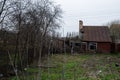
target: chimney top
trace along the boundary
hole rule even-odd
[[[83,25],[83,21],[81,20],[79,20],[80,25]]]
[[[83,27],[83,21],[81,20],[79,20],[79,29],[82,29]]]

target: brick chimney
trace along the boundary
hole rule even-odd
[[[83,27],[83,21],[81,19],[79,22],[79,29],[82,29]]]
[[[81,19],[79,22],[79,38],[82,39],[83,27],[83,21]]]

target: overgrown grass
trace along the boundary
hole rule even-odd
[[[113,55],[111,54],[85,54],[69,55],[57,54],[49,57],[51,58],[48,61],[47,58],[43,61],[42,65],[47,66],[49,61],[49,68],[47,67],[42,67],[42,72],[41,79],[44,80],[120,80],[120,54]],[[30,67],[32,68],[27,69],[27,73],[29,73],[26,78],[28,78],[23,80],[36,80],[37,75],[38,71],[38,68],[34,68]],[[15,77],[10,80],[16,80]],[[118,66],[115,65],[117,64]]]

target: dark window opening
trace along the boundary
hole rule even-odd
[[[75,43],[76,46],[81,46],[81,43]]]
[[[96,50],[97,48],[97,44],[92,42],[93,43],[89,43],[89,49],[92,50]]]

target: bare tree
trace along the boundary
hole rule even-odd
[[[9,15],[13,12],[11,8],[12,8],[13,2],[13,0],[1,0],[0,3],[0,24],[2,24],[1,27],[1,29],[4,25],[4,24],[7,20],[8,19],[7,16],[11,16]],[[6,26],[7,25],[5,25],[5,26]]]
[[[111,36],[113,40],[113,41],[117,41],[120,40],[120,21],[119,20],[116,20],[112,21],[110,24],[109,22],[110,28],[110,30]]]
[[[3,21],[5,16],[3,16],[6,3],[7,0],[4,0],[0,1],[0,23]]]
[[[39,56],[42,56],[41,51],[42,53],[42,49],[43,43],[44,42],[46,37],[44,37],[50,33],[50,32],[55,30],[56,29],[60,27],[59,24],[58,20],[59,21],[61,17],[61,8],[60,10],[59,6],[55,6],[48,0],[41,0],[41,1],[36,3],[32,8],[30,8],[26,14],[28,15],[27,19],[30,19],[30,24],[34,26],[31,27],[32,31],[33,35],[34,35],[34,39],[36,39],[34,43],[36,44],[38,41],[39,46],[38,44],[39,48],[39,54],[40,52]],[[35,54],[36,55],[38,56],[39,55]]]
[[[35,15],[37,19],[35,20],[38,20],[34,22],[36,22],[36,25],[35,25],[38,32],[37,33],[39,34],[36,34],[37,36],[39,46],[38,44],[39,49],[38,47],[39,52],[38,50],[39,53],[38,56],[38,65],[41,65],[42,58],[41,58],[44,53],[42,53],[43,48],[44,44],[43,44],[45,40],[46,35],[48,34],[50,30],[54,30],[58,27],[59,27],[57,22],[55,22],[61,18],[61,10],[58,6],[54,6],[49,0],[40,0],[40,3],[39,3],[35,5],[35,8],[34,13],[36,10],[36,14],[33,15]],[[40,76],[41,74],[41,68],[39,69],[40,71],[39,72],[40,74],[38,74],[38,80],[42,78]]]
[[[15,52],[13,63],[15,69],[19,69],[18,68],[22,71],[28,64],[27,65],[28,56],[25,56],[29,53],[27,52],[28,50],[28,44],[29,38],[28,40],[28,35],[25,34],[25,30],[23,34],[23,28],[26,27],[25,20],[25,13],[27,9],[28,6],[30,5],[29,0],[28,1],[24,0],[14,0],[12,3],[11,8],[12,6],[11,10],[12,12],[7,18],[7,22],[10,22],[8,23],[8,27],[10,30],[12,25],[12,29],[14,33],[15,35],[16,33],[15,39],[14,37],[15,45],[15,49],[14,54]],[[28,31],[27,29],[26,32]],[[24,72],[23,75],[24,77]],[[26,59],[27,57],[27,61]],[[27,38],[24,38],[25,37]]]

